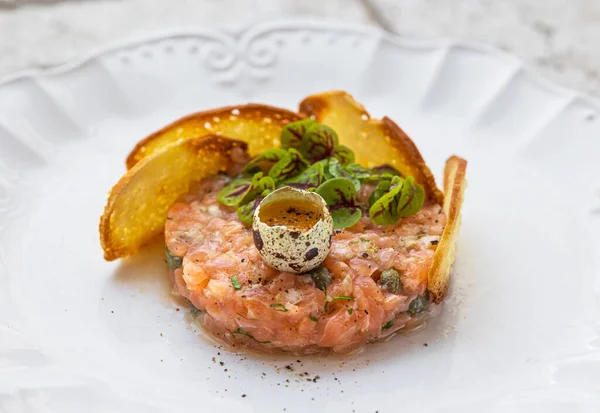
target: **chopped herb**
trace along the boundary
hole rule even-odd
[[[175,270],[182,267],[182,264],[183,258],[172,254],[167,246],[165,249],[166,258],[166,262],[170,270]]]
[[[354,297],[350,296],[335,296],[334,295],[333,300],[343,300],[350,301],[354,300]]]
[[[353,312],[353,308],[348,308],[348,314],[350,314],[350,316]]]
[[[395,321],[393,318],[392,320],[388,321],[382,328],[382,330],[386,330],[390,328],[394,325]]]
[[[328,309],[328,307],[330,300],[328,299],[325,300],[324,309],[325,313],[327,313]]]
[[[235,290],[239,290],[241,289],[241,285],[237,277],[235,276],[231,276],[230,278],[233,286]]]
[[[360,237],[361,238],[359,238],[361,242],[370,242],[370,240]]]
[[[269,307],[275,308],[276,311],[282,312],[286,312],[288,311],[286,307],[282,304],[278,303],[274,303],[269,305],[271,306]]]
[[[252,339],[258,343],[263,344],[269,344],[272,342],[270,341],[259,341],[251,334],[247,332],[242,330],[243,329],[238,328],[236,331],[230,332],[233,335],[237,334],[244,335]]]
[[[312,315],[311,316],[310,314],[309,319],[315,322],[318,322],[318,318]]]

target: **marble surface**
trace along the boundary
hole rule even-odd
[[[517,55],[542,76],[561,85],[580,90],[600,98],[600,2],[596,0],[543,0],[510,0],[501,2],[490,0],[372,0],[381,12],[378,20],[364,0],[178,0],[77,0],[46,4],[30,4],[20,7],[7,6],[20,0],[0,0],[0,77],[30,67],[43,67],[61,63],[90,49],[122,38],[174,27],[194,27],[206,25],[230,28],[248,25],[256,21],[286,17],[314,17],[366,24],[381,24],[402,35],[424,37],[445,37],[478,41],[494,45]]]

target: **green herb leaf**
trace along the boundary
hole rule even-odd
[[[373,172],[380,175],[397,176],[401,176],[400,172],[398,171],[393,167],[387,164],[385,164],[372,168]]]
[[[327,288],[332,282],[332,276],[329,270],[325,266],[321,266],[309,272],[309,273],[316,287],[325,292]]]
[[[251,173],[255,172],[259,170],[267,173],[273,165],[286,155],[287,152],[283,149],[277,148],[273,148],[262,153],[247,163],[242,170],[243,173]]]
[[[353,176],[353,174],[346,170],[335,157],[328,160],[328,167],[329,175],[333,178],[346,178],[352,182],[356,191],[360,191],[361,184],[359,180]]]
[[[317,162],[301,173],[290,179],[284,183],[289,186],[294,188],[306,190],[320,186],[324,179],[324,162]]]
[[[239,328],[235,331],[231,331],[229,332],[233,335],[237,334],[242,335],[244,335],[252,339],[258,343],[263,344],[269,344],[272,342],[270,341],[259,341],[251,334],[245,331],[244,331],[240,328]]]
[[[263,176],[263,172],[257,172],[252,178],[250,187],[240,202],[240,204],[245,204],[259,197],[266,192],[267,194],[275,189],[275,183],[273,179],[269,176]]]
[[[389,292],[394,294],[398,294],[402,291],[401,284],[401,280],[400,273],[393,267],[382,272],[380,277],[379,284],[385,289]]]
[[[235,290],[239,290],[241,289],[241,285],[237,277],[235,276],[231,276],[230,278],[233,286]]]
[[[343,178],[334,178],[325,182],[318,187],[316,191],[325,201],[331,214],[335,228],[346,228],[356,224],[362,215],[362,211],[357,205],[356,194],[356,190],[353,184],[350,180]]]
[[[182,264],[183,258],[172,254],[168,248],[168,247],[165,248],[166,262],[170,270],[175,270],[182,267]]]
[[[298,150],[302,149],[303,139],[306,133],[309,128],[318,123],[314,120],[308,119],[298,121],[289,123],[282,129],[280,140],[282,148],[287,149],[293,148]]]
[[[335,296],[334,295],[333,300],[343,300],[350,301],[354,300],[354,297],[350,296]]]
[[[252,226],[253,216],[255,211],[258,206],[264,197],[264,195],[262,196],[239,207],[238,206],[237,213],[239,218],[241,222],[248,226]]]
[[[269,176],[276,182],[281,182],[291,178],[297,175],[310,165],[296,149],[291,148],[287,152],[269,171]]]
[[[338,160],[342,165],[349,165],[354,163],[355,157],[354,153],[351,149],[346,146],[342,145],[337,145],[334,149],[332,156]]]
[[[391,183],[391,181],[387,180],[381,180],[377,185],[371,194],[369,198],[369,205],[371,206],[384,195],[389,191]]]
[[[406,179],[402,187],[400,198],[398,202],[398,215],[401,217],[406,217],[417,213],[422,208],[425,198],[424,188],[418,184],[414,184],[414,178],[410,176],[406,178]]]
[[[367,181],[373,181],[377,180],[381,178],[379,174],[378,174],[372,170],[355,163],[353,163],[346,166],[345,169],[355,178],[362,182]]]
[[[353,308],[348,308],[347,313],[348,311],[348,313],[350,316],[353,312]]]
[[[242,200],[249,190],[252,184],[252,180],[248,178],[239,178],[232,181],[221,189],[218,194],[217,199],[218,202],[227,206],[236,206],[240,204]]]
[[[269,305],[271,306],[269,307],[275,308],[275,311],[283,312],[287,312],[288,311],[286,307],[282,304],[278,303],[274,303]]]
[[[389,321],[384,325],[383,324],[382,330],[386,330],[392,327],[395,323],[395,319],[393,319]]]
[[[400,218],[398,214],[398,201],[399,195],[402,189],[403,180],[398,177],[394,177],[389,187],[389,191],[374,202],[369,211],[370,216],[373,222],[379,225],[386,225],[395,224],[398,220]]]
[[[316,123],[309,127],[304,136],[301,149],[302,154],[308,159],[314,162],[320,160],[331,157],[338,142],[338,137],[335,131],[328,126]]]
[[[413,299],[409,305],[409,309],[408,310],[411,314],[415,315],[420,313],[424,311],[428,308],[429,302],[429,294],[427,290],[424,295],[420,296],[418,296],[414,299]]]
[[[314,316],[311,314],[309,317],[309,319],[315,322],[318,322],[318,318]]]

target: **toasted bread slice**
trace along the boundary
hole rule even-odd
[[[435,201],[441,205],[443,201],[443,194],[437,187],[433,176],[415,145],[405,132],[390,119],[386,117],[380,120],[370,118],[369,114],[361,104],[354,100],[352,96],[343,91],[330,91],[306,97],[300,104],[299,109],[300,113],[329,126],[337,132],[341,144],[346,145],[354,151],[356,158],[356,162],[368,167],[386,164],[393,166],[404,176],[413,176],[416,182],[424,186],[427,199]]]
[[[248,142],[250,155],[256,155],[278,144],[281,131],[285,124],[303,118],[296,113],[283,109],[260,104],[247,104],[243,105],[225,107],[196,113],[182,118],[154,133],[139,142],[127,157],[126,164],[128,169],[132,168],[138,161],[158,151],[167,145],[178,140],[199,137],[211,134],[226,136]]]
[[[126,173],[112,189],[100,223],[100,236],[105,259],[109,261],[134,254],[143,246],[162,234],[168,208],[181,196],[189,191],[191,184],[228,168],[231,164],[231,154],[235,147],[247,151],[247,143],[215,135],[210,135],[204,137],[180,140],[166,145],[138,162]]]
[[[433,262],[428,274],[428,289],[435,303],[440,303],[444,298],[448,288],[448,284],[454,260],[454,256],[456,245],[456,240],[461,220],[461,211],[466,185],[466,171],[467,161],[456,156],[451,156],[446,163],[444,173],[444,202],[443,206],[446,217],[446,224],[434,255]]]

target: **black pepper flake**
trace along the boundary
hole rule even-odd
[[[246,397],[246,394],[242,394],[241,397],[244,398]]]
[[[363,259],[364,258],[368,258],[369,256],[369,254],[365,252],[363,253],[362,254]]]
[[[431,245],[436,245],[440,242],[438,240],[431,240]]]
[[[222,366],[224,366],[225,363],[222,361],[221,361],[218,363]]]

